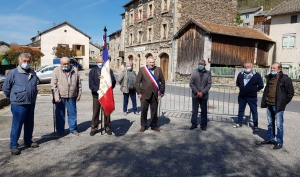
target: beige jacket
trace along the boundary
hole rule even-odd
[[[63,71],[61,66],[54,68],[52,75],[51,84],[52,88],[54,91],[55,100],[57,100],[61,98],[73,98],[75,97],[79,99],[82,93],[82,86],[80,78],[78,73],[78,69],[74,67],[72,67],[72,68],[69,74],[70,74],[70,84],[68,84],[68,80],[66,75]]]

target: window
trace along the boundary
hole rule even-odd
[[[167,9],[167,4],[168,0],[163,0],[163,10],[166,11]]]
[[[293,16],[291,16],[291,23],[297,23],[297,15]]]
[[[149,43],[152,39],[152,28],[148,28],[148,38],[147,36]]]
[[[282,48],[294,48],[295,44],[295,39],[296,35],[294,34],[285,34],[287,35],[283,35],[282,46]]]
[[[132,25],[134,20],[134,16],[133,12],[130,13],[129,24]]]
[[[64,32],[67,32],[67,30],[64,30]]]
[[[142,43],[142,31],[139,31],[138,34],[138,42],[139,44]]]
[[[81,45],[76,45],[76,50],[81,50]]]
[[[148,17],[153,17],[153,4],[152,3],[148,5]]]
[[[167,35],[167,24],[163,24],[162,27],[162,39],[166,39]]]
[[[246,18],[248,19],[249,18],[249,14],[246,14]]]
[[[142,7],[138,9],[138,15],[137,20],[140,21],[141,21],[143,16],[143,12]]]
[[[65,48],[66,46],[66,44],[60,44],[61,47]]]
[[[91,54],[94,54],[94,51],[91,51]]]
[[[132,32],[129,36],[129,45],[132,45],[133,41],[133,36]]]

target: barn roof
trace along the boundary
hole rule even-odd
[[[273,9],[269,11],[268,15],[271,16],[284,14],[295,13],[300,12],[300,0],[292,0],[288,1],[285,1],[280,4]]]

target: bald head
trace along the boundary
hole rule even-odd
[[[60,62],[61,66],[66,67],[70,66],[70,59],[67,57],[62,57],[60,60]]]

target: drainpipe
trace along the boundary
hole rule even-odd
[[[174,11],[173,14],[173,27],[172,42],[172,53],[171,68],[171,83],[174,79],[174,64],[175,48],[175,43],[174,38],[173,40],[175,33],[174,35],[175,31],[175,17],[176,7],[176,3],[175,1],[177,0],[173,0]]]

